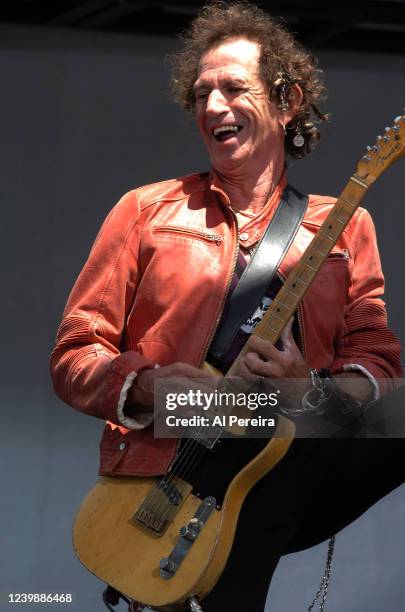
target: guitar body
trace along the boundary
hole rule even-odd
[[[145,499],[154,495],[153,491],[156,487],[156,478],[116,477],[102,477],[85,499],[76,517],[73,532],[73,543],[76,554],[85,567],[102,580],[133,599],[163,611],[170,612],[181,609],[181,603],[193,595],[202,598],[211,591],[223,571],[231,550],[241,506],[247,494],[254,485],[279,462],[286,453],[294,437],[294,425],[283,417],[279,417],[276,435],[270,440],[223,440],[214,451],[203,449],[207,456],[200,463],[202,467],[193,477],[193,482],[187,483],[176,478],[175,483],[177,488],[182,491],[182,502],[162,534],[156,535],[133,519]],[[191,521],[206,496],[214,496],[216,505],[173,576],[168,579],[161,577],[159,567],[160,559],[168,557],[181,538],[178,532]],[[230,459],[229,444],[238,445],[238,451],[231,454],[234,459],[228,466],[224,459]],[[221,469],[218,475],[218,465]]]

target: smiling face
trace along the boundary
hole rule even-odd
[[[286,123],[285,116],[269,98],[269,92],[259,75],[259,62],[260,50],[258,44],[245,39],[233,39],[225,42],[203,54],[201,58],[198,77],[194,85],[196,120],[208,150],[212,166],[219,172],[225,175],[241,175],[260,172],[276,159],[284,165],[284,135],[281,123]]]

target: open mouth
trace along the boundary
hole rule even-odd
[[[224,125],[213,129],[212,133],[217,141],[222,142],[228,140],[233,137],[239,132],[243,129],[243,126],[237,125]]]

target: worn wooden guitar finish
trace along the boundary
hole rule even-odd
[[[181,446],[179,456],[168,474],[160,478],[102,477],[85,499],[76,517],[73,534],[75,552],[82,563],[99,578],[135,600],[166,612],[183,609],[183,603],[191,597],[201,599],[211,591],[223,571],[230,553],[242,504],[247,494],[257,481],[270,471],[285,455],[294,437],[295,426],[287,417],[279,416],[275,436],[270,440],[215,440],[210,443],[194,440],[199,467],[188,480],[185,460],[188,441]],[[358,163],[356,173],[351,177],[339,198],[299,262],[282,287],[254,333],[275,343],[328,255],[356,210],[370,185],[395,161],[404,154],[405,130],[405,115],[395,118],[393,127],[385,129],[384,134]],[[226,376],[234,375],[240,355]],[[226,473],[216,474],[218,465],[226,465]]]

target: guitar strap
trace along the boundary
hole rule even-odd
[[[216,335],[209,351],[210,356],[214,361],[221,360],[227,353],[238,331],[248,316],[252,314],[260,303],[275,275],[298,230],[307,208],[308,198],[287,183],[277,209],[248,264],[243,272],[239,281],[230,298],[228,317],[221,329]]]

